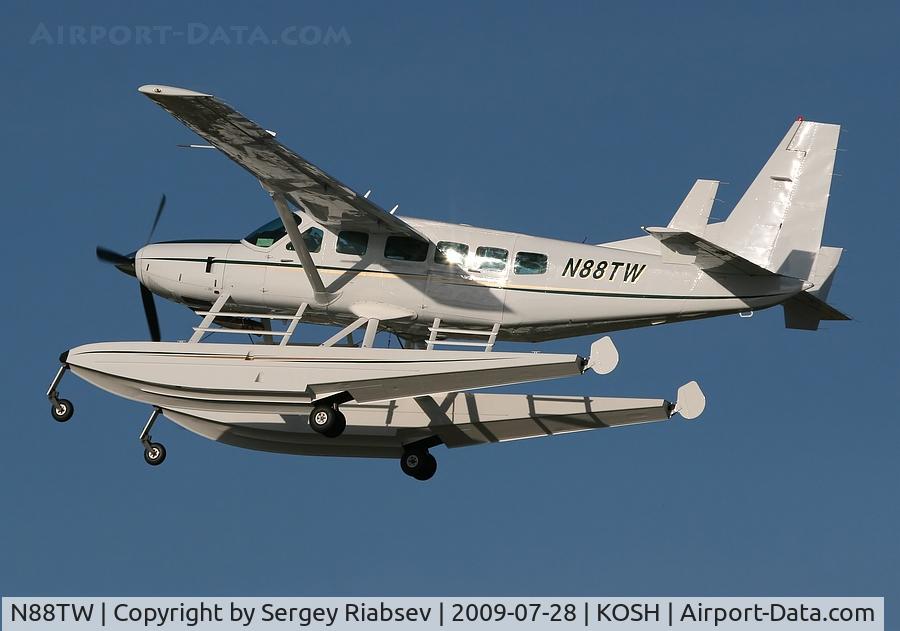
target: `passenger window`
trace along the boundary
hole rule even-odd
[[[468,245],[460,243],[442,241],[437,243],[434,255],[434,262],[438,264],[447,265],[455,265],[464,266],[469,250]]]
[[[476,251],[475,263],[472,269],[482,271],[490,271],[503,272],[506,268],[508,257],[508,251],[504,249],[492,247],[479,247]]]
[[[533,275],[544,274],[547,269],[547,256],[539,253],[525,252],[518,252],[516,255],[514,270],[515,274],[524,275]]]
[[[369,236],[367,233],[352,231],[341,231],[338,235],[336,247],[337,253],[361,256],[366,254]]]
[[[401,236],[389,236],[385,241],[384,256],[386,259],[406,261],[425,261],[428,251],[429,243],[414,238]]]
[[[320,251],[323,238],[323,231],[314,227],[309,229],[302,234],[302,237],[310,253],[315,253]],[[287,250],[294,251],[293,243],[288,242],[287,246]]]

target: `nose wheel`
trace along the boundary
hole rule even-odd
[[[74,415],[74,405],[68,399],[60,398],[56,398],[51,400],[51,414],[54,420],[58,422],[66,422]]]
[[[423,481],[427,480],[434,476],[437,469],[437,462],[433,455],[427,450],[412,450],[404,453],[401,458],[400,462],[402,471],[406,474],[418,480]]]
[[[70,400],[59,397],[58,388],[62,379],[69,367],[66,361],[67,352],[60,357],[61,364],[47,392],[47,396],[50,402],[52,418],[61,423],[68,421],[73,416],[75,408]],[[160,408],[154,408],[139,437],[140,441],[144,448],[144,458],[148,465],[157,466],[163,463],[166,457],[166,450],[163,445],[152,441],[150,431],[161,412]]]
[[[334,438],[341,435],[346,427],[346,419],[336,406],[326,405],[318,405],[313,408],[309,415],[309,424],[313,431],[330,438]]]
[[[164,446],[159,443],[148,443],[144,450],[144,458],[148,465],[157,466],[165,460],[166,456],[166,451]]]

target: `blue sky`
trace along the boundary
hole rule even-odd
[[[0,594],[532,595],[900,595],[898,365],[896,280],[899,9],[890,3],[333,3],[201,2],[80,6],[61,2],[7,2],[0,23],[4,176],[5,414],[0,426]],[[245,451],[206,441],[164,422],[153,435],[168,446],[169,460],[157,470],[144,465],[137,436],[148,411],[68,377],[62,388],[79,409],[66,426],[51,421],[44,393],[61,350],[91,341],[145,338],[135,283],[93,259],[97,243],[127,251],[143,243],[160,193],[170,198],[156,238],[238,237],[275,214],[254,180],[219,154],[176,149],[196,137],[135,91],[143,83],[167,83],[215,93],[272,130],[288,145],[388,208],[399,202],[401,214],[598,242],[638,235],[640,225],[664,225],[697,177],[723,180],[713,215],[724,218],[796,116],[844,124],[824,242],[847,248],[831,299],[857,320],[826,325],[817,333],[784,330],[781,310],[618,333],[621,364],[614,374],[533,385],[532,392],[669,397],[682,382],[698,378],[710,401],[702,419],[456,451],[436,450],[441,469],[429,485],[405,478],[394,461],[298,458]],[[143,25],[182,31],[193,25],[258,28],[276,41],[292,25],[309,40],[299,45],[173,40],[115,44],[110,40]],[[177,306],[160,305],[164,337],[184,338],[193,319]],[[58,40],[59,26],[105,29],[95,44]],[[559,352],[585,351],[590,340],[578,338],[544,346]],[[309,27],[346,34],[326,46]],[[56,40],[29,43],[42,23]]]

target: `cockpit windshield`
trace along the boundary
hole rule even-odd
[[[275,243],[282,239],[286,234],[285,228],[280,218],[276,218],[258,228],[245,237],[244,240],[255,246],[265,248],[271,247]],[[298,226],[301,222],[301,217],[293,213],[292,214]]]

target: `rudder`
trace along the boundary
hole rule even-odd
[[[721,227],[718,238],[723,247],[774,273],[802,279],[810,279],[820,248],[839,134],[840,125],[799,120],[795,122]]]

